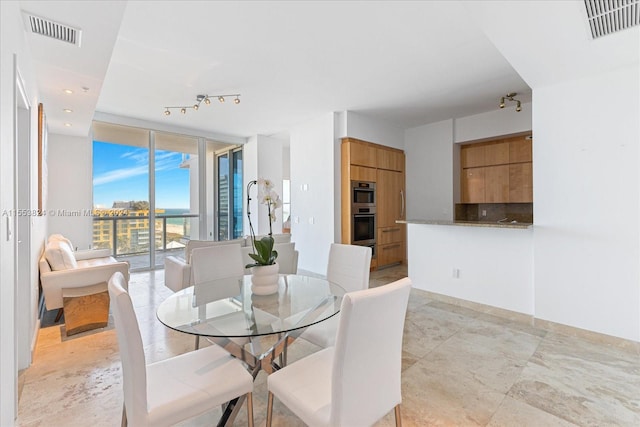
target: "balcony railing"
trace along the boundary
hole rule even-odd
[[[150,251],[149,226],[149,215],[141,216],[115,216],[93,217],[93,247],[99,249],[111,249],[112,256],[136,255],[146,253]],[[156,251],[166,251],[179,247],[191,238],[191,221],[199,218],[199,214],[157,214],[155,218],[154,236]],[[172,242],[177,242],[173,246]]]

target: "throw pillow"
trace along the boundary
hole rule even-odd
[[[68,243],[63,241],[53,240],[47,244],[45,251],[45,257],[47,260],[53,271],[72,269],[77,268],[77,263],[71,247]]]

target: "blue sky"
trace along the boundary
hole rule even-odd
[[[149,157],[147,148],[114,144],[94,141],[93,146],[93,190],[94,206],[111,207],[114,201],[149,200],[148,191],[148,167]],[[189,169],[182,169],[178,167],[182,160],[182,153],[156,150],[156,208],[189,208]]]

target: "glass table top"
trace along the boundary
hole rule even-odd
[[[323,321],[339,312],[342,299],[345,292],[341,287],[330,282],[325,279],[299,275],[280,275],[277,294],[263,296],[253,295],[251,291],[251,275],[217,280],[200,284],[186,288],[172,295],[160,304],[157,311],[157,317],[163,324],[172,329],[189,334],[208,337],[256,337],[273,334],[290,332]]]

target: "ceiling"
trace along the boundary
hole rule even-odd
[[[517,92],[522,102],[531,102],[531,89],[495,46],[505,39],[518,40],[518,31],[512,23],[503,25],[511,32],[500,37],[477,21],[478,11],[464,2],[412,1],[360,1],[330,2],[246,1],[240,2],[170,1],[20,1],[22,10],[83,30],[81,47],[38,35],[27,34],[50,132],[82,136],[87,135],[95,112],[131,118],[203,133],[236,137],[279,134],[304,121],[335,111],[352,111],[405,128],[497,109],[499,98],[508,92]],[[240,93],[241,104],[213,102],[181,115],[177,109],[165,117],[164,106],[193,106],[198,94],[218,95]],[[578,13],[572,24],[589,27]],[[576,14],[574,5],[562,12]],[[71,96],[62,92],[66,87],[75,91]],[[537,24],[544,26],[544,16],[538,16]],[[549,2],[525,2],[530,6]],[[502,43],[508,52],[512,45]]]

